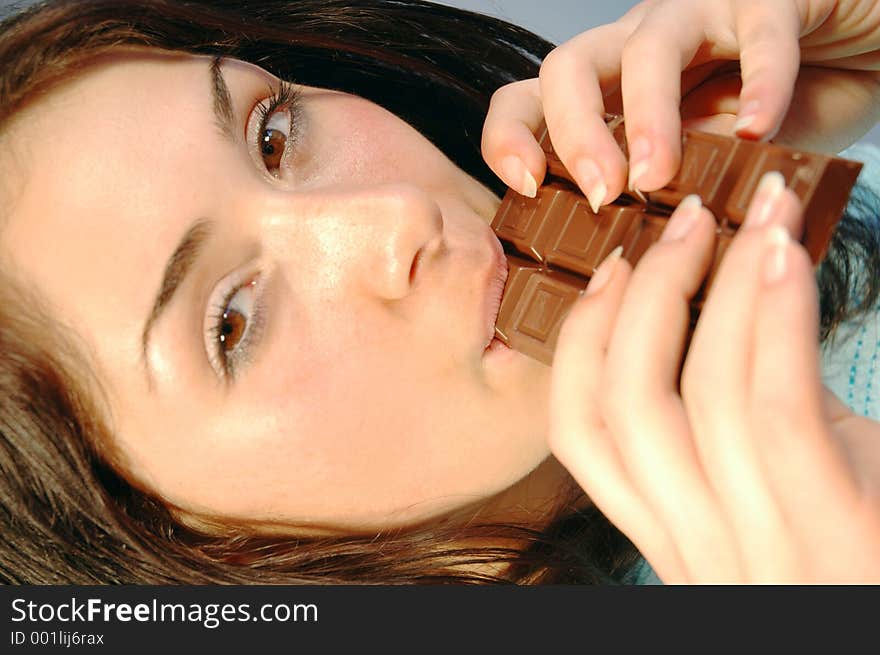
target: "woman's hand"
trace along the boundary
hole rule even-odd
[[[707,270],[714,249],[715,221],[693,196],[677,209],[663,236],[632,270],[626,261],[610,259],[599,269],[562,327],[553,367],[550,446],[598,507],[635,543],[665,583],[880,583],[880,424],[855,416],[821,385],[817,339],[818,305],[812,266],[806,251],[788,237],[801,233],[801,210],[797,198],[771,173],[758,189],[745,222],[728,249],[696,327],[682,368],[681,361],[688,328],[689,304]]]
[[[880,0],[646,0],[613,23],[584,32],[553,50],[544,60],[539,77],[506,85],[493,96],[483,133],[482,154],[492,169],[511,187],[530,197],[545,175],[545,158],[533,135],[543,117],[546,121],[554,148],[593,206],[613,201],[627,185],[649,192],[665,185],[679,168],[682,119],[686,126],[751,138],[770,139],[807,149],[836,152],[861,137],[880,117]],[[625,114],[630,157],[628,165],[602,120],[605,112]]]

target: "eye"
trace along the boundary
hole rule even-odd
[[[267,171],[277,177],[285,152],[292,122],[289,110],[277,112],[271,116],[262,130],[259,139],[261,155]]]
[[[212,367],[221,379],[234,374],[236,368],[249,359],[250,352],[259,336],[262,324],[262,313],[259,295],[260,285],[258,275],[240,284],[233,284],[228,287],[221,285],[212,297],[209,311],[206,318],[206,348]]]
[[[221,316],[221,321],[218,327],[218,340],[226,356],[235,349],[245,332],[252,307],[252,299],[248,293],[256,284],[255,280],[236,290],[227,303]]]
[[[254,152],[264,166],[266,171],[276,178],[280,178],[286,158],[292,150],[293,142],[294,128],[301,110],[301,91],[290,83],[280,82],[277,89],[270,89],[270,95],[256,107],[255,112],[257,118],[255,131],[250,134],[255,147]]]

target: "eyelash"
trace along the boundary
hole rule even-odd
[[[251,344],[258,340],[265,320],[260,295],[260,286],[255,284],[260,275],[249,277],[246,282],[234,284],[222,295],[220,301],[211,304],[207,320],[209,335],[209,358],[213,369],[225,379],[234,375],[236,363],[246,359]],[[280,81],[277,89],[271,89],[269,95],[255,108],[259,116],[256,147],[259,152],[261,147],[259,142],[266,130],[270,119],[279,111],[287,111],[290,117],[282,159],[286,157],[294,141],[294,130],[301,107],[302,95],[301,91],[290,83]],[[252,314],[247,320],[247,324],[241,340],[232,352],[236,356],[230,357],[226,352],[222,341],[224,317],[233,298],[248,285],[256,285]]]
[[[265,320],[262,299],[262,282],[259,274],[247,277],[245,282],[232,284],[228,291],[224,292],[219,302],[211,303],[208,319],[209,329],[209,339],[212,346],[209,356],[212,366],[223,378],[234,377],[236,367],[246,360],[252,344],[260,339]],[[240,341],[231,353],[227,354],[222,340],[225,315],[233,298],[248,286],[254,286],[254,298],[250,315]]]
[[[274,114],[282,110],[287,111],[290,117],[282,159],[286,158],[293,144],[295,133],[294,126],[298,124],[298,118],[300,114],[302,103],[302,91],[289,82],[280,81],[277,89],[270,89],[270,95],[256,108],[259,117],[256,148],[259,153],[261,146],[259,142],[265,132],[269,121]]]

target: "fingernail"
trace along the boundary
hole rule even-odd
[[[765,224],[771,216],[786,185],[784,176],[779,171],[770,171],[763,175],[757,187],[744,220],[744,227],[756,227]]]
[[[763,279],[766,284],[770,285],[779,281],[784,277],[787,270],[790,237],[786,229],[780,226],[772,226],[768,232],[766,239],[767,244],[764,257],[763,268]]]
[[[616,264],[622,255],[623,249],[622,245],[619,245],[609,254],[597,268],[591,278],[585,291],[585,296],[593,295],[599,292],[607,283],[611,278]]]
[[[507,185],[520,194],[528,197],[535,198],[537,191],[537,185],[536,181],[520,158],[513,155],[511,155],[503,158],[500,165],[502,178]]]
[[[629,149],[630,161],[630,167],[628,184],[629,190],[635,190],[640,178],[648,171],[652,152],[652,147],[650,141],[644,137],[638,137],[631,145]]]
[[[595,162],[588,158],[582,158],[576,161],[574,173],[580,187],[586,190],[586,195],[593,213],[597,213],[604,201],[607,193],[607,187],[603,180],[601,171]]]
[[[691,230],[696,223],[698,217],[699,211],[702,207],[701,199],[697,194],[692,194],[685,197],[679,204],[665,228],[661,236],[661,241],[670,241],[684,238]]]
[[[738,117],[734,125],[734,131],[735,133],[748,127],[753,123],[757,115],[759,108],[759,103],[755,100],[747,102],[738,113]]]

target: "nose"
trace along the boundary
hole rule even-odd
[[[314,282],[319,286],[339,292],[343,289],[369,294],[385,300],[397,300],[407,296],[419,278],[421,271],[444,247],[442,211],[432,197],[416,186],[405,184],[382,184],[301,194],[295,203],[288,200],[284,213],[273,213],[272,240],[282,256],[288,258],[295,252],[310,263],[316,275]],[[297,244],[290,243],[292,237]]]

